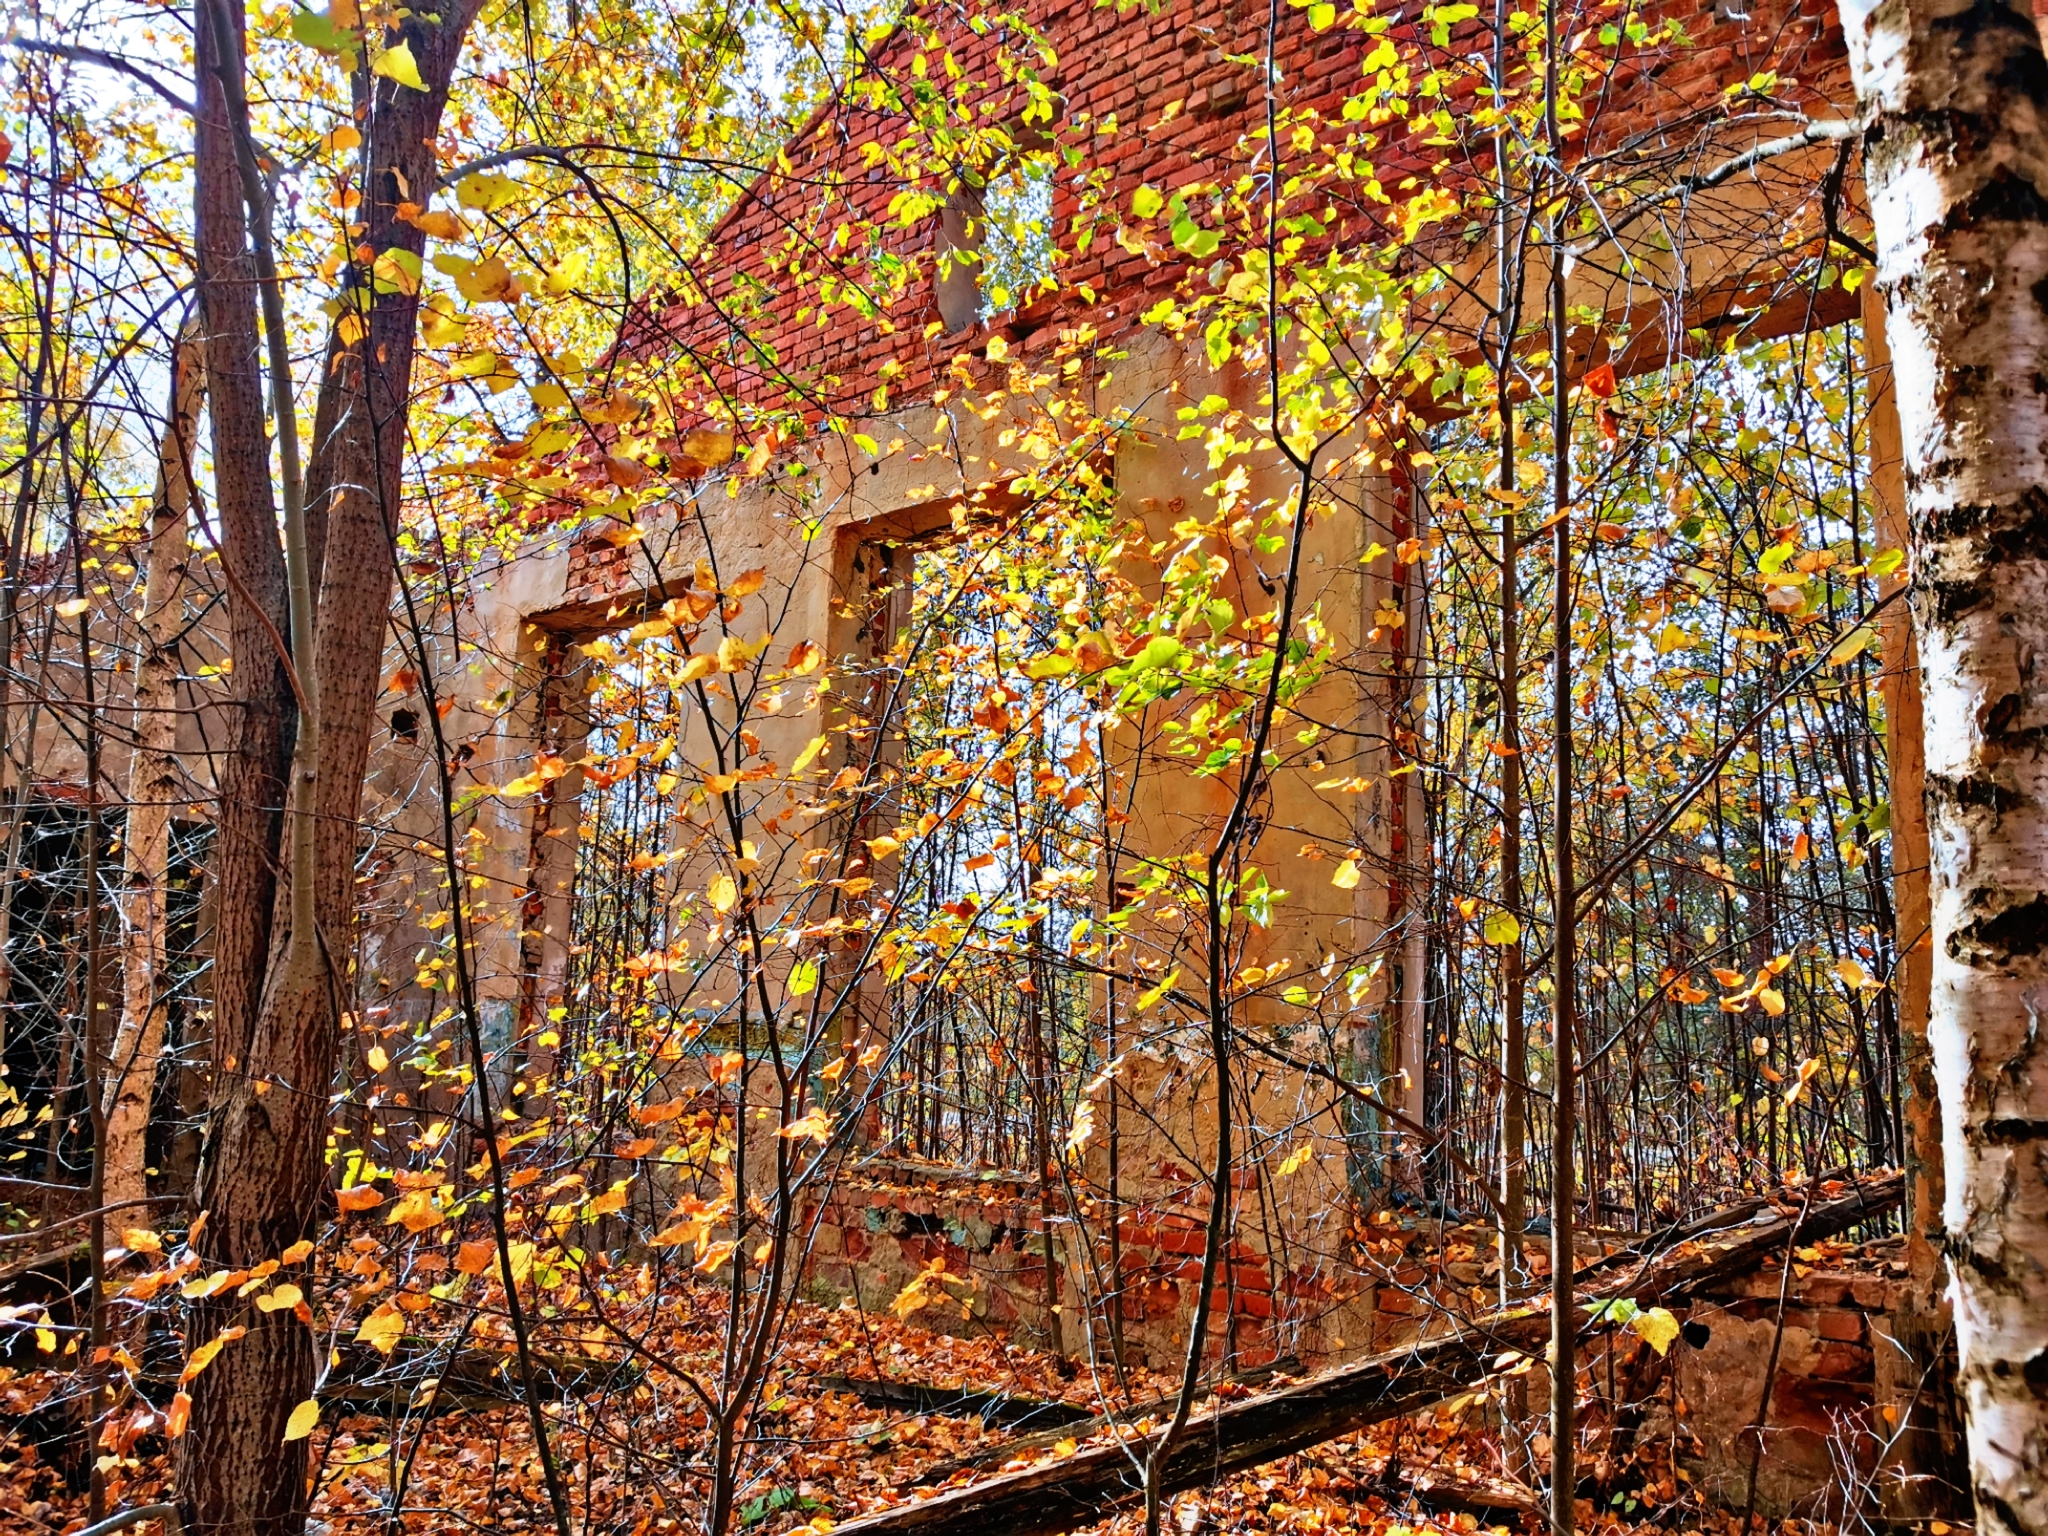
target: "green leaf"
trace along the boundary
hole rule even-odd
[[[402,86],[424,92],[426,88],[419,73],[417,63],[407,43],[402,41],[378,52],[372,59],[371,74],[391,79]]]
[[[295,41],[330,55],[337,55],[347,50],[353,43],[352,34],[336,26],[330,15],[306,10],[294,10],[290,25],[290,34]]]
[[[796,963],[790,973],[787,989],[791,996],[805,996],[815,991],[819,976],[819,966],[816,960],[807,958]]]
[[[1893,548],[1881,552],[1870,562],[1869,569],[1872,574],[1881,577],[1890,576],[1904,564],[1905,556],[1903,549]]]
[[[1132,199],[1132,208],[1135,216],[1148,219],[1156,215],[1164,205],[1164,199],[1161,193],[1152,187],[1141,185],[1134,193]]]
[[[1220,235],[1215,231],[1199,227],[1184,214],[1171,227],[1176,246],[1190,256],[1197,259],[1205,258],[1213,253],[1220,245]]]
[[[1326,30],[1335,23],[1336,15],[1335,5],[1331,3],[1318,3],[1309,6],[1309,19],[1312,29],[1317,32]]]
[[[1131,664],[1133,673],[1140,673],[1170,666],[1180,657],[1184,649],[1180,641],[1168,636],[1154,636]]]

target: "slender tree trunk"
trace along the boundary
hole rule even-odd
[[[1573,852],[1572,623],[1574,604],[1569,510],[1572,498],[1569,348],[1564,221],[1561,211],[1551,217],[1549,263],[1550,344],[1553,387],[1553,565],[1554,569],[1553,742],[1554,937],[1553,954],[1552,1284],[1550,1525],[1554,1536],[1571,1536],[1575,1522],[1576,1456],[1576,1309],[1571,1278],[1575,1269],[1576,990],[1577,898]],[[1558,0],[1546,0],[1545,106],[1546,134],[1554,155],[1563,153],[1558,111]]]
[[[135,744],[130,764],[124,855],[122,1011],[105,1064],[105,1197],[113,1203],[146,1196],[146,1131],[165,1031],[164,985],[171,808],[185,786],[177,756],[179,666],[176,648],[187,578],[191,469],[205,374],[196,325],[181,334],[173,365],[172,406],[160,447],[159,470],[146,533],[148,545],[135,699]]]
[[[1949,1476],[1961,1448],[1952,1397],[1941,1388],[1948,1325],[1941,1308],[1943,1172],[1939,1105],[1928,1035],[1931,959],[1922,688],[1910,611],[1896,603],[1885,613],[1883,690],[1891,816],[1889,847],[1896,960],[1889,984],[1901,1042],[1899,1072],[1904,1081],[1900,1142],[1907,1181],[1903,1208],[1910,1287],[1889,1317],[1890,1334],[1906,1355],[1890,1365],[1897,1378],[1931,1388],[1908,1393],[1897,1447],[1881,1487],[1885,1514],[1901,1521],[1959,1514]],[[1864,290],[1864,359],[1873,384],[1868,409],[1874,523],[1880,547],[1904,548],[1909,542],[1899,421],[1881,295],[1868,285]],[[1904,572],[1886,582],[1888,589],[1908,579]]]
[[[284,563],[272,493],[256,319],[256,294],[233,140],[209,26],[195,32],[195,176],[199,282],[214,479],[213,515],[226,577],[233,694],[232,737],[222,765],[209,879],[216,916],[213,935],[211,1062],[215,1092],[244,1062],[269,947],[287,770],[297,716],[279,640],[287,621]]]
[[[394,580],[393,553],[417,325],[417,295],[369,292],[369,272],[357,269],[349,295],[361,334],[331,336],[319,383],[301,534],[291,571],[308,601],[290,604],[275,520],[252,534],[249,557],[230,529],[225,552],[246,585],[245,563],[263,565],[265,626],[236,627],[236,671],[267,668],[289,623],[318,682],[318,748],[302,740],[291,768],[301,815],[318,826],[300,871],[311,868],[311,886],[263,903],[265,949],[256,953],[245,1036],[222,1040],[200,1200],[208,1220],[200,1246],[209,1267],[249,1268],[315,1231],[323,1182],[327,1089],[335,1070],[354,910],[357,825]],[[248,1330],[195,1381],[191,1427],[182,1443],[179,1487],[189,1529],[206,1535],[295,1536],[306,1524],[306,1440],[283,1441],[284,1420],[313,1387],[313,1339],[288,1311],[254,1315]],[[426,201],[439,176],[433,146],[475,0],[451,0],[432,13],[414,13],[372,46],[404,40],[417,63],[424,91],[356,70],[364,132],[363,244],[420,255],[424,235],[396,217],[400,201]],[[235,160],[239,60],[221,48],[202,70],[201,133],[215,152],[200,168],[223,213],[232,202],[220,180],[244,194]],[[267,466],[261,437],[223,435],[216,402],[216,460],[247,454]],[[195,1306],[189,1336],[200,1344],[231,1320],[223,1303]],[[274,870],[283,775],[266,777],[270,866]],[[251,841],[220,857],[246,878]],[[223,28],[239,27],[238,8],[210,0]],[[254,913],[239,910],[234,919],[254,932]],[[252,393],[253,423],[260,434],[260,393]],[[235,899],[259,898],[253,878]],[[256,379],[251,325],[247,372]]]
[[[2048,339],[2048,64],[2031,14],[1990,0],[1907,0],[1894,6],[1854,0],[1841,8],[1851,67],[1868,126],[1864,165],[1887,305],[1914,556],[1914,612],[1922,671],[1933,951],[1928,1035],[1943,1115],[1946,1237],[1978,1530],[1992,1536],[2048,1534],[2048,1038],[2040,1024],[2048,978],[2048,680],[2048,395],[2040,380]]]

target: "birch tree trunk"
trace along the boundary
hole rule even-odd
[[[171,809],[184,783],[177,759],[179,665],[176,650],[189,568],[188,539],[194,448],[205,388],[205,368],[198,328],[193,326],[180,336],[173,366],[172,407],[160,446],[159,468],[146,533],[148,545],[134,705],[135,741],[130,767],[124,840],[122,1011],[106,1061],[104,1199],[113,1204],[139,1200],[147,1195],[146,1133],[166,1024],[164,986]]]
[[[1889,318],[1914,554],[1914,613],[1922,662],[1933,947],[1929,1037],[1941,1102],[1945,1173],[1944,1217],[1978,1530],[1990,1536],[2048,1533],[2048,1033],[2048,710],[2048,96],[2048,63],[2030,13],[1992,0],[1846,0],[1840,11],[1867,130],[1865,169]]]

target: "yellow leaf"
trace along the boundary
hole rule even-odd
[[[85,612],[90,605],[89,600],[83,597],[76,597],[57,604],[56,610],[57,616],[68,619],[77,617]]]
[[[163,1251],[161,1238],[151,1230],[146,1228],[133,1228],[124,1230],[121,1244],[132,1252],[159,1254]]]
[[[365,1319],[355,1336],[355,1341],[368,1343],[381,1354],[388,1356],[405,1333],[404,1317],[393,1304],[387,1302],[382,1304]]]
[[[814,671],[822,664],[824,654],[822,648],[809,640],[799,642],[793,649],[788,662],[788,671],[804,676]]]
[[[382,1045],[372,1046],[366,1054],[366,1063],[373,1072],[381,1073],[389,1066],[389,1059],[388,1054]]]
[[[1176,969],[1168,973],[1156,986],[1140,994],[1136,1001],[1136,1007],[1139,1012],[1144,1012],[1156,1005],[1178,980],[1180,970]]]
[[[1359,885],[1361,873],[1359,863],[1354,859],[1347,858],[1339,864],[1332,877],[1331,884],[1338,889],[1349,890],[1355,889]]]
[[[301,1262],[312,1254],[314,1246],[310,1240],[301,1239],[288,1247],[279,1257],[282,1264],[295,1264]]]
[[[684,456],[707,469],[721,467],[734,457],[735,443],[734,436],[728,429],[694,428],[684,433],[682,444]],[[742,591],[737,584],[728,590],[728,596],[739,597],[759,588],[758,579],[754,586]],[[742,576],[741,582],[753,577],[765,577],[765,569]]]
[[[266,1312],[293,1309],[303,1300],[303,1293],[298,1286],[288,1283],[277,1286],[267,1293],[257,1298],[256,1305],[258,1310]]]
[[[383,1197],[372,1187],[364,1185],[343,1189],[337,1193],[337,1206],[343,1213],[350,1213],[369,1210],[382,1203]]]
[[[800,753],[791,766],[790,772],[792,776],[805,770],[824,750],[828,743],[826,736],[818,736],[813,738]]]
[[[725,595],[731,598],[743,598],[761,590],[765,584],[766,568],[761,567],[746,571],[733,580],[725,590]],[[685,451],[701,462],[713,462],[691,449],[690,442],[696,438],[721,435],[693,432],[685,437]],[[731,434],[722,434],[725,458],[730,459],[732,450]]]
[[[570,293],[582,279],[588,266],[588,255],[584,252],[573,252],[560,263],[548,271],[542,284],[549,294],[557,297]]]
[[[377,256],[371,268],[375,278],[401,293],[410,296],[418,294],[420,282],[417,259],[407,252],[394,248]]]
[[[377,53],[371,62],[371,74],[392,80],[402,86],[421,91],[427,90],[419,73],[417,63],[407,43],[402,41]]]
[[[1681,1325],[1672,1313],[1660,1306],[1638,1311],[1630,1321],[1631,1328],[1653,1348],[1659,1356],[1665,1355],[1671,1344],[1681,1333]]]
[[[866,844],[871,858],[878,860],[889,856],[900,850],[901,842],[894,836],[886,835],[867,840]]]
[[[718,663],[715,657],[707,655],[694,655],[687,660],[677,674],[679,683],[686,684],[699,681],[718,671]]]
[[[1081,1152],[1095,1130],[1094,1103],[1086,1098],[1082,1098],[1077,1105],[1072,1124],[1066,1138],[1066,1151],[1070,1158]]]
[[[286,1443],[303,1439],[309,1436],[318,1423],[321,1410],[316,1399],[309,1398],[299,1403],[293,1410],[288,1419],[283,1438]]]
[[[829,1142],[832,1132],[832,1122],[820,1109],[814,1106],[805,1115],[783,1127],[779,1134],[784,1139],[809,1139],[823,1145]]]
[[[1517,918],[1511,913],[1503,909],[1498,909],[1488,915],[1483,926],[1483,936],[1486,943],[1496,946],[1504,946],[1514,943],[1521,935],[1521,927]]]
[[[1833,666],[1842,666],[1862,653],[1875,639],[1875,632],[1867,625],[1858,627],[1836,644],[1829,652],[1828,663]]]
[[[228,1344],[243,1336],[246,1332],[245,1328],[238,1326],[225,1329],[212,1339],[196,1347],[190,1354],[179,1379],[181,1385],[190,1381],[205,1370]]]
[[[1281,1177],[1291,1176],[1309,1161],[1314,1155],[1313,1143],[1303,1145],[1292,1152],[1282,1161],[1278,1171]]]
[[[407,1192],[387,1216],[386,1224],[402,1224],[409,1233],[418,1234],[446,1221],[447,1216],[439,1204],[439,1190],[419,1189]]]
[[[1796,1079],[1784,1095],[1785,1102],[1789,1104],[1797,1102],[1810,1081],[1818,1072],[1822,1064],[1819,1058],[1807,1058],[1800,1063]]]
[[[460,240],[468,234],[466,225],[459,215],[447,210],[420,210],[407,217],[401,207],[401,217],[430,236],[447,241]]]
[[[732,911],[737,906],[739,894],[737,885],[730,876],[720,873],[713,878],[708,886],[707,896],[714,910],[722,914]]]
[[[1764,987],[1757,990],[1756,998],[1763,1010],[1771,1017],[1782,1016],[1786,1009],[1786,1003],[1781,993],[1774,988]]]
[[[734,1242],[728,1239],[708,1244],[694,1266],[697,1271],[707,1274],[715,1274],[720,1267],[729,1260],[736,1246]]]

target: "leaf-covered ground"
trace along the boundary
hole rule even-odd
[[[1122,1391],[1135,1403],[1163,1397],[1171,1383],[1159,1372],[1129,1371],[1122,1386],[998,1337],[954,1338],[869,1311],[796,1304],[753,1428],[737,1527],[764,1536],[848,1519],[999,1468],[1072,1453],[1075,1440],[1040,1441],[1027,1455],[949,1471],[950,1462],[1002,1444],[1016,1433],[971,1417],[888,1411],[821,1384],[824,1378],[865,1376],[1071,1403],[1093,1411]],[[1500,1439],[1481,1397],[1346,1437],[1174,1500],[1171,1527],[1183,1532],[1469,1532],[1530,1528],[1533,1499],[1506,1475]],[[396,1527],[406,1532],[539,1531],[552,1527],[542,1476],[524,1409],[463,1398],[466,1407],[421,1420],[359,1411],[360,1398],[326,1404],[313,1440],[319,1479],[315,1516],[330,1532],[390,1530],[394,1486],[403,1490]],[[693,1286],[664,1307],[665,1364],[621,1375],[550,1411],[556,1447],[583,1529],[606,1536],[699,1529],[711,1436],[679,1373],[714,1365],[721,1340],[713,1286]],[[0,1371],[0,1526],[30,1532],[74,1531],[84,1524],[83,1456],[68,1408],[78,1376],[46,1369]],[[1699,1506],[1661,1445],[1645,1445],[1619,1466],[1592,1459],[1605,1512],[1583,1500],[1581,1530],[1734,1530],[1736,1517]],[[163,1496],[170,1454],[160,1416],[138,1402],[111,1420],[100,1453],[110,1460],[110,1508]],[[1128,1514],[1098,1528],[1121,1533],[1140,1528]],[[1787,1520],[1787,1536],[1822,1528]],[[1257,1389],[1231,1383],[1228,1396]]]

